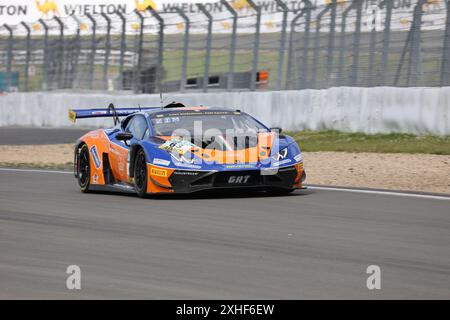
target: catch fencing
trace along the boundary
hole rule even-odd
[[[139,8],[130,13],[72,15],[67,17],[55,17],[34,22],[0,26],[0,91],[18,91],[22,92],[56,90],[132,91],[136,93],[281,90],[322,89],[339,86],[362,87],[388,86],[401,87],[450,86],[450,6],[447,0],[326,0],[321,6],[309,1],[255,0],[221,1],[217,3],[195,4],[188,8],[174,6],[155,11],[152,7]]]

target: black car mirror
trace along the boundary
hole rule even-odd
[[[274,127],[272,128],[269,129],[273,132],[276,132],[280,134],[283,130],[281,127]]]
[[[127,143],[127,141],[132,139],[133,138],[133,134],[129,132],[121,132],[116,135],[116,139],[120,141],[124,141],[125,143],[126,145]]]

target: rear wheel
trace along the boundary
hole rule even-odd
[[[90,164],[89,151],[87,145],[83,145],[80,150],[79,153],[78,157],[77,174],[77,179],[82,192],[87,193],[85,192],[89,192],[90,182]]]
[[[134,174],[134,178],[135,188],[137,193],[139,197],[144,198],[147,196],[147,183],[148,179],[147,168],[147,164],[144,150],[140,149],[137,153],[136,158],[135,156]]]

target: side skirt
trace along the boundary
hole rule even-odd
[[[105,185],[91,185],[89,190],[98,191],[118,192],[134,194],[137,192],[133,186],[127,184],[119,183],[113,183],[115,184]]]

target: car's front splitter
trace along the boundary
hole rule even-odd
[[[298,166],[289,166],[291,167],[278,168],[275,170],[262,170],[258,169],[250,170],[228,171],[203,171],[181,170],[175,170],[168,179],[171,186],[168,192],[183,193],[190,193],[208,190],[233,189],[260,189],[262,190],[275,188],[282,189],[292,189],[298,187]]]

